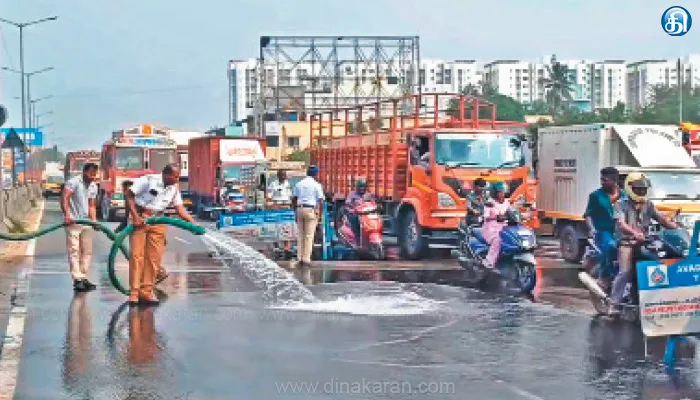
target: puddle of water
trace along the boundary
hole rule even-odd
[[[445,303],[424,297],[412,292],[393,293],[389,296],[383,295],[358,295],[348,294],[335,299],[324,301],[317,301],[309,303],[293,303],[273,308],[289,310],[323,313],[334,313],[373,316],[402,316],[427,314],[438,310]]]
[[[262,288],[265,299],[274,303],[299,302],[311,302],[316,299],[308,288],[296,279],[287,271],[251,247],[221,232],[208,231],[203,237],[204,242],[214,254],[216,258],[220,259],[227,267],[240,269],[247,278],[256,286]]]

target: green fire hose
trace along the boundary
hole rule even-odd
[[[129,225],[117,235],[105,224],[86,219],[78,219],[73,222],[82,225],[90,226],[104,233],[113,243],[110,250],[108,261],[108,274],[110,281],[118,291],[124,294],[128,294],[128,289],[122,285],[116,275],[115,268],[115,261],[119,251],[121,251],[129,259],[129,251],[123,243],[125,239],[134,229],[133,225]],[[60,222],[42,228],[37,231],[19,234],[11,234],[0,232],[0,239],[11,241],[24,241],[34,239],[66,226],[65,222]],[[201,235],[205,233],[205,228],[192,224],[180,219],[165,217],[152,217],[145,220],[145,224],[162,224],[171,225],[191,232],[197,235]]]
[[[121,284],[116,274],[115,265],[117,254],[120,248],[123,248],[123,243],[125,239],[134,229],[134,225],[128,225],[125,229],[115,235],[114,242],[110,250],[108,261],[108,273],[110,281],[117,290],[124,294],[128,294],[128,288]],[[199,235],[203,235],[205,232],[205,228],[200,226],[195,225],[180,219],[165,217],[150,217],[145,220],[145,223],[150,225],[163,224],[170,225],[189,231],[194,234]]]

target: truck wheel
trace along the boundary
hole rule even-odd
[[[585,248],[582,244],[575,228],[573,225],[567,225],[560,231],[560,250],[563,258],[567,261],[573,263],[579,263],[582,259]]]
[[[423,230],[419,223],[415,210],[411,209],[401,215],[400,224],[400,231],[398,237],[400,246],[401,256],[404,258],[412,260],[418,260],[427,252],[428,246],[427,240],[422,236]]]

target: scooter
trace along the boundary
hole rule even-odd
[[[652,226],[648,231],[645,240],[636,244],[634,252],[634,264],[640,261],[652,261],[675,260],[687,257],[690,245],[690,236],[686,229],[660,229],[656,226]],[[612,280],[596,280],[589,274],[590,270],[579,272],[579,279],[591,292],[591,300],[597,312],[602,315],[609,315],[609,309],[612,302],[610,297],[612,285]],[[625,288],[622,302],[618,304],[621,308],[620,319],[633,323],[639,321],[639,302],[637,284],[636,266],[631,271],[630,281]],[[589,245],[596,249],[591,253],[591,257],[600,252],[590,238]]]
[[[360,239],[358,244],[347,212],[340,213],[339,220],[336,226],[337,235],[341,243],[361,255],[367,255],[376,260],[384,260],[385,254],[383,243],[383,220],[378,210],[377,204],[373,201],[365,201],[354,208],[353,212],[359,217],[360,231]]]
[[[536,285],[536,262],[535,258],[536,240],[534,232],[530,229],[522,225],[520,213],[515,210],[509,210],[502,219],[508,224],[500,231],[501,248],[494,272],[503,276],[508,282],[513,284],[522,293],[531,293]],[[479,222],[469,225],[465,222],[461,222],[458,229],[458,248],[452,251],[452,256],[456,258],[462,267],[471,272],[471,283],[480,283],[487,279],[490,268],[484,267],[484,262],[489,246],[484,237]]]

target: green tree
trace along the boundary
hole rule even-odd
[[[510,121],[523,122],[525,119],[525,111],[523,105],[511,97],[497,93],[494,87],[488,83],[480,85],[481,94],[479,97],[496,105],[496,119],[500,121]],[[452,99],[448,109],[449,114],[454,117],[458,117],[459,113],[458,109],[459,105],[457,99]],[[464,95],[475,96],[479,94],[474,92],[475,88],[473,85],[468,85],[461,90]],[[481,109],[479,117],[485,119],[491,118],[490,110],[485,107]],[[469,114],[471,103],[465,104],[465,115]]]
[[[304,150],[297,150],[291,153],[286,157],[286,161],[295,161],[299,162],[300,161],[304,162],[308,164],[310,163],[310,152],[309,148]]]
[[[540,83],[548,90],[546,95],[547,103],[551,106],[552,110],[555,114],[562,113],[568,106],[572,100],[571,92],[573,84],[569,78],[567,66],[557,61],[556,56],[552,56],[551,63],[547,68],[549,76],[546,78],[541,78]]]
[[[630,116],[633,122],[645,124],[678,124],[680,116],[679,114],[680,102],[678,87],[668,87],[659,85],[652,88],[651,96],[649,104],[645,107],[638,110]],[[683,122],[689,122],[700,123],[700,88],[692,88],[688,85],[685,85],[682,90],[683,103],[682,106]]]
[[[545,101],[537,100],[530,104],[527,110],[529,114],[540,115],[550,115],[552,112],[551,107]]]

